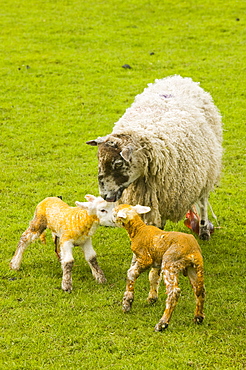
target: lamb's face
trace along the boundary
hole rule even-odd
[[[115,226],[115,224],[113,221],[113,214],[112,216],[113,209],[115,205],[114,203],[110,203],[104,200],[100,197],[98,197],[98,202],[96,206],[96,213],[99,220],[100,225],[105,226]]]
[[[113,209],[112,213],[112,217],[113,221],[116,225],[116,226],[123,227],[130,221],[134,219],[137,215],[144,214],[150,212],[151,208],[146,206],[139,205],[133,206],[126,204],[121,204],[119,205]]]
[[[113,217],[112,213],[115,205],[114,203],[105,201],[102,197],[96,197],[92,195],[87,194],[85,197],[87,201],[88,202],[75,202],[77,206],[87,211],[89,215],[93,216],[97,216],[100,225],[105,226],[115,226],[115,224],[113,221]]]
[[[98,177],[100,193],[103,198],[109,202],[114,202],[120,199],[123,191],[134,181],[141,176],[142,170],[142,166],[138,162],[133,148],[130,144],[126,144],[119,139],[115,140],[110,136],[106,141],[98,145],[98,158],[99,162],[98,169]]]
[[[137,213],[132,206],[124,204],[121,204],[113,209],[112,216],[113,220],[118,227],[124,227],[125,223],[126,224],[137,215]]]

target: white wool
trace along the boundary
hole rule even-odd
[[[121,134],[130,135],[135,147],[144,148],[134,153],[139,156],[139,160],[145,162],[145,177],[137,180],[124,191],[121,202],[131,204],[142,204],[151,206],[153,211],[150,215],[146,214],[146,220],[157,225],[161,225],[161,220],[168,220],[177,221],[181,219],[190,207],[204,196],[208,197],[209,193],[218,182],[220,176],[222,151],[222,128],[221,117],[209,93],[205,92],[201,87],[190,78],[183,78],[179,76],[174,76],[155,81],[145,89],[142,94],[137,95],[132,105],[119,120],[115,125],[112,134]]]

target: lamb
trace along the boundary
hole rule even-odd
[[[21,264],[23,253],[28,245],[41,236],[47,227],[51,230],[55,240],[56,247],[56,251],[60,258],[63,273],[62,280],[62,289],[70,293],[72,289],[72,268],[74,261],[72,252],[73,246],[81,246],[83,250],[86,260],[91,268],[92,274],[98,283],[105,283],[106,279],[104,273],[98,264],[95,251],[93,248],[91,238],[99,224],[106,226],[114,226],[112,219],[112,210],[115,204],[107,202],[100,197],[96,197],[92,195],[86,195],[85,197],[88,202],[76,202],[76,207],[71,207],[57,197],[50,197],[46,198],[37,205],[34,216],[29,226],[22,235],[19,242],[15,253],[10,263],[10,269],[19,270]],[[58,254],[57,247],[59,243],[60,253]]]
[[[148,86],[142,94],[138,95],[132,105],[116,123],[111,134],[87,142],[87,144],[98,147],[98,176],[100,195],[108,201],[130,204],[143,204],[151,207],[151,212],[143,217],[146,223],[163,228],[167,219],[177,223],[196,204],[200,210],[199,234],[201,239],[206,240],[210,239],[210,232],[207,208],[209,194],[218,183],[221,170],[222,146],[222,129],[221,116],[210,95],[190,78],[184,78],[177,75],[158,80]]]
[[[139,215],[149,212],[151,208],[139,205],[133,206],[122,204],[113,209],[113,219],[117,226],[121,226],[127,230],[131,241],[131,247],[133,254],[133,258],[131,266],[127,273],[127,280],[126,289],[123,299],[123,311],[126,312],[130,311],[134,298],[134,285],[136,280],[142,272],[150,268],[149,277],[150,289],[147,301],[153,304],[158,298],[158,292],[161,276],[163,276],[166,287],[167,298],[165,310],[163,315],[155,327],[155,331],[161,331],[167,328],[180,294],[180,289],[178,283],[178,276],[180,272],[189,278],[191,284],[196,298],[196,306],[194,320],[198,324],[202,323],[204,316],[203,310],[205,297],[203,263],[203,259],[199,245],[193,235],[179,232],[165,232],[154,226],[146,225],[142,220]]]

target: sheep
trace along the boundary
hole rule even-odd
[[[101,196],[108,201],[131,204],[143,204],[151,207],[151,212],[143,217],[147,223],[163,228],[167,220],[177,222],[183,218],[187,211],[191,210],[193,205],[197,205],[200,210],[199,235],[202,240],[209,240],[210,234],[207,207],[209,194],[218,183],[221,170],[222,146],[222,127],[221,116],[210,95],[191,79],[176,75],[157,80],[153,84],[149,84],[142,94],[137,95],[133,104],[115,124],[112,133],[86,142],[92,146],[98,146],[98,179]]]
[[[127,273],[127,278],[126,289],[123,299],[123,311],[126,312],[130,311],[134,298],[134,285],[136,280],[142,272],[150,268],[149,276],[150,288],[149,294],[147,299],[149,303],[154,303],[158,298],[158,290],[162,274],[165,283],[167,296],[165,310],[163,315],[155,327],[155,331],[163,331],[168,327],[171,317],[179,298],[180,290],[178,283],[178,276],[180,272],[189,278],[191,284],[195,295],[196,303],[194,322],[200,324],[204,318],[203,310],[205,297],[203,260],[200,247],[193,235],[179,232],[166,232],[154,226],[145,224],[138,214],[144,214],[150,211],[150,207],[143,206],[139,205],[133,206],[122,204],[113,209],[113,219],[116,225],[125,228],[129,235],[131,242],[131,249],[133,253],[132,263]]]
[[[74,261],[72,252],[73,246],[81,246],[83,250],[85,258],[91,268],[92,274],[98,283],[105,283],[106,279],[104,273],[98,264],[95,251],[93,248],[91,238],[95,232],[99,224],[106,226],[114,226],[112,219],[112,210],[115,204],[107,202],[100,197],[96,197],[88,194],[85,197],[88,202],[75,202],[77,207],[71,207],[57,197],[50,197],[46,198],[37,205],[34,216],[29,226],[20,238],[16,251],[10,263],[10,269],[19,270],[21,264],[23,253],[28,245],[41,236],[47,228],[51,230],[56,246],[56,251],[60,259],[63,272],[62,281],[62,289],[70,293],[72,289],[72,268]],[[57,249],[58,244],[60,248],[60,254]]]

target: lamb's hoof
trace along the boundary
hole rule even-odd
[[[123,312],[126,313],[130,311],[131,309],[131,307],[129,306],[123,305],[122,308]]]
[[[64,292],[71,293],[72,291],[72,289],[63,289]]]
[[[161,321],[157,324],[156,324],[155,328],[155,332],[159,332],[163,331],[168,328],[168,324]]]
[[[149,304],[153,304],[157,302],[158,298],[159,297],[149,297],[148,296],[147,301]]]
[[[202,323],[204,319],[204,317],[202,316],[195,316],[194,318],[194,322],[197,324],[202,324]]]
[[[62,283],[62,289],[64,292],[71,293],[72,289],[72,286],[71,285],[66,283]]]
[[[96,276],[96,278],[95,278],[98,283],[103,284],[107,282],[107,280],[105,276],[103,275],[98,275],[100,276]]]
[[[124,313],[126,313],[130,311],[131,309],[131,305],[132,307],[133,300],[128,301],[124,300],[122,305],[122,309]]]
[[[11,261],[9,265],[10,269],[15,270],[19,270],[20,268],[20,264],[19,266],[16,262],[15,264],[15,261]]]

